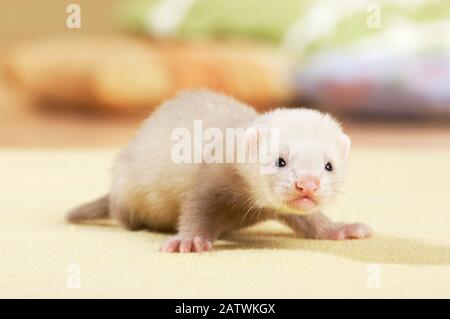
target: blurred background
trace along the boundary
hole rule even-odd
[[[278,106],[308,106],[332,112],[341,120],[357,146],[450,148],[450,1],[444,1],[276,0],[95,0],[48,0],[34,1],[0,1],[0,148],[34,148],[115,146],[124,144],[134,133],[141,120],[163,101],[182,89],[206,87],[232,95],[262,111]]]

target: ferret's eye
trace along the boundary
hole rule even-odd
[[[276,166],[281,167],[287,166],[286,165],[286,161],[282,158],[280,156],[276,162]]]
[[[327,162],[325,166],[325,169],[330,172],[333,170],[333,167],[331,163],[329,162]]]

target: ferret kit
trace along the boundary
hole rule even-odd
[[[342,130],[338,122],[330,115],[304,108],[276,109],[260,115],[251,107],[224,95],[206,90],[184,91],[162,104],[144,123],[132,141],[120,153],[114,163],[112,183],[110,193],[74,209],[66,216],[70,222],[83,222],[94,219],[114,218],[127,229],[134,230],[172,231],[176,233],[160,247],[162,252],[200,252],[212,250],[214,241],[225,233],[253,225],[262,221],[274,219],[286,224],[300,237],[335,240],[365,238],[372,235],[371,227],[360,223],[347,224],[331,222],[320,210],[334,199],[345,179],[346,164],[351,144],[350,139]],[[230,132],[243,132],[239,143],[228,138]]]

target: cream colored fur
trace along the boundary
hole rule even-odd
[[[109,197],[109,215],[129,229],[177,230],[179,234],[165,245],[165,251],[198,251],[209,250],[211,242],[225,232],[247,226],[263,220],[274,218],[285,222],[303,236],[322,238],[333,237],[364,237],[370,234],[369,229],[356,225],[356,230],[343,230],[320,214],[320,207],[333,199],[345,175],[345,164],[351,141],[342,131],[340,126],[331,116],[310,109],[279,109],[259,115],[250,107],[229,97],[206,90],[181,92],[173,99],[166,102],[146,120],[134,139],[118,156],[113,169],[113,183]],[[261,164],[241,163],[218,163],[212,164],[200,163],[184,164],[174,163],[170,155],[175,141],[170,139],[175,128],[186,128],[193,134],[194,120],[202,120],[203,129],[216,128],[223,132],[228,128],[245,128],[262,126],[280,129],[280,154],[272,154],[271,162],[276,174],[260,174]],[[320,179],[321,187],[317,194],[317,204],[314,210],[306,211],[291,207],[287,203],[295,194],[294,184],[299,177],[312,175]],[[258,144],[261,135],[248,136],[248,145]],[[286,167],[275,167],[279,155],[287,160]],[[327,172],[324,168],[327,162],[333,162],[333,172]],[[340,229],[340,235],[331,233]],[[249,145],[247,152],[252,152]]]

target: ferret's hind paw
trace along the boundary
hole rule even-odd
[[[160,249],[161,252],[172,253],[178,253],[176,252],[187,253],[195,252],[199,253],[209,251],[211,251],[213,247],[211,241],[208,240],[199,236],[192,237],[184,237],[180,238],[179,236],[174,236],[169,239]]]
[[[360,223],[354,223],[352,224],[344,224],[329,232],[327,239],[334,240],[357,239],[362,239],[370,237],[374,234],[372,228],[367,225]]]

